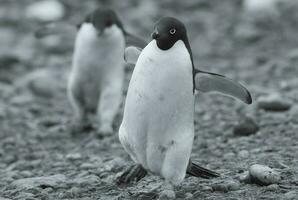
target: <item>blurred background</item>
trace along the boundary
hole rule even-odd
[[[223,176],[216,180],[207,180],[187,178],[178,189],[178,198],[199,199],[297,199],[298,183],[298,109],[297,105],[298,71],[298,2],[291,0],[166,0],[162,1],[154,0],[93,0],[86,1],[64,0],[0,0],[0,198],[23,199],[155,199],[157,194],[149,192],[161,184],[160,178],[153,176],[147,177],[139,183],[124,189],[117,188],[114,184],[114,177],[132,162],[119,143],[117,133],[112,137],[97,139],[91,132],[74,137],[67,133],[65,127],[72,114],[66,95],[66,83],[71,63],[75,31],[52,35],[41,39],[34,38],[34,32],[40,27],[52,21],[64,24],[78,24],[92,11],[99,6],[108,6],[116,10],[127,30],[149,41],[154,24],[161,16],[173,16],[185,23],[197,68],[222,74],[241,82],[251,91],[254,101],[252,105],[247,106],[221,95],[209,94],[200,95],[196,100],[195,125],[196,134],[192,158],[202,165],[220,172]],[[242,183],[241,176],[254,163],[265,164],[277,170],[283,177],[280,182],[264,187]],[[134,66],[126,66],[126,79],[125,93]],[[117,131],[122,117],[122,108],[113,126]]]

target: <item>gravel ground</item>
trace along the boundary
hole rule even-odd
[[[177,199],[298,199],[298,108],[297,104],[298,70],[298,3],[290,0],[283,1],[274,11],[258,12],[261,16],[249,12],[240,5],[242,1],[230,0],[223,1],[217,0],[157,1],[116,0],[99,2],[112,4],[119,13],[127,29],[148,39],[154,23],[161,15],[174,16],[182,20],[187,26],[195,62],[200,69],[216,72],[238,80],[247,86],[252,94],[254,102],[250,107],[230,98],[215,94],[198,94],[196,98],[195,127],[195,137],[192,155],[192,159],[204,166],[221,173],[222,177],[210,180],[187,177],[181,185],[176,188]],[[72,114],[66,95],[66,83],[71,61],[74,34],[54,35],[38,41],[33,37],[33,33],[41,23],[25,17],[25,7],[37,1],[31,0],[0,0],[0,189],[0,199],[147,199],[157,199],[163,182],[159,177],[151,175],[136,183],[120,189],[114,183],[115,179],[125,168],[133,163],[120,144],[116,132],[112,137],[96,138],[92,131],[72,137],[67,131],[66,125],[71,118]],[[278,182],[266,186],[244,183],[242,177],[253,163],[269,166],[282,176]],[[98,2],[86,1],[60,0],[65,8],[63,23],[77,22],[87,13],[94,9]],[[126,66],[126,89],[133,67]],[[116,131],[122,118],[122,107],[114,125]]]

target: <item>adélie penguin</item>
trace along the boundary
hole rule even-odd
[[[186,29],[183,23],[174,18],[168,17],[164,17],[157,22],[152,36],[152,40],[143,50],[135,47],[128,47],[125,51],[125,58],[127,62],[136,63],[129,85],[124,111],[123,120],[119,130],[119,139],[124,148],[136,164],[128,169],[117,179],[117,183],[121,185],[126,184],[134,180],[138,181],[145,176],[149,172],[159,175],[165,179],[166,186],[170,188],[181,183],[186,174],[198,177],[209,178],[220,176],[216,172],[206,169],[192,162],[190,158],[194,135],[194,95],[195,89],[204,92],[216,91],[236,98],[248,104],[252,103],[251,95],[245,87],[221,75],[202,71],[195,68],[193,61],[191,48],[188,41]]]
[[[113,133],[113,121],[118,111],[122,98],[124,75],[124,50],[127,43],[136,45],[143,48],[146,44],[143,40],[127,32],[124,28],[119,18],[112,9],[104,8],[98,8],[87,16],[85,20],[78,27],[74,48],[72,67],[68,83],[68,97],[74,111],[74,119],[70,127],[71,132],[75,133],[83,131],[86,126],[89,126],[88,114],[91,112],[96,112],[98,128],[97,132],[101,135],[108,135]],[[41,37],[51,33],[51,29],[47,29],[39,32]]]

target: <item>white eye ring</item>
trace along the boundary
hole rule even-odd
[[[175,28],[171,28],[173,29],[169,29],[171,30],[169,31],[171,35],[174,35],[176,33],[176,29]]]

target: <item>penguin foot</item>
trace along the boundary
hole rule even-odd
[[[84,132],[88,132],[92,130],[93,128],[91,123],[87,122],[83,122],[75,120],[71,122],[70,123],[68,126],[68,132],[73,135],[76,135]]]
[[[132,182],[137,182],[143,178],[147,175],[147,171],[139,164],[131,166],[126,170],[124,172],[121,176],[117,178],[116,183],[119,187],[120,186],[126,185]]]
[[[97,135],[101,137],[108,136],[114,135],[113,134],[114,130],[113,130],[112,126],[108,125],[102,125],[98,128],[97,133]]]
[[[190,176],[201,177],[207,179],[218,177],[220,176],[220,174],[216,172],[210,170],[202,167],[196,164],[194,164],[190,159],[189,164],[187,168],[187,174],[192,175]]]

